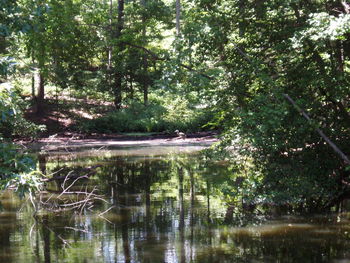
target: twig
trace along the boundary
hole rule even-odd
[[[81,229],[70,227],[63,227],[66,229],[77,231],[86,233],[90,233],[86,230]]]
[[[99,216],[101,216],[111,210],[111,209],[116,207],[117,206],[112,206],[106,210],[98,215]]]
[[[75,203],[63,204],[59,206],[65,207],[76,206],[80,206],[80,204],[90,201],[90,199],[86,200],[85,198],[84,200],[73,202]]]
[[[65,190],[65,184],[69,177],[69,175],[73,173],[73,170],[69,171],[67,175],[65,177],[63,182],[61,186],[63,190],[64,188]]]
[[[83,176],[79,177],[72,182],[66,189],[64,189],[64,185],[62,185],[63,191],[58,197],[59,198],[61,196],[73,186],[77,181],[81,179],[86,178],[86,176]]]
[[[99,215],[97,216],[103,219],[111,224],[115,226],[116,225],[109,220],[101,215]]]
[[[87,196],[87,197],[84,204],[82,206],[80,210],[80,214],[81,214],[84,208],[88,202],[89,201],[91,200],[89,198],[94,191],[95,191],[96,187],[94,187],[94,188],[89,196]]]

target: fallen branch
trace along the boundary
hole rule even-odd
[[[61,176],[57,176],[50,178],[46,178],[41,181],[46,182],[47,182],[64,180],[64,182],[67,180],[75,179],[88,178],[92,176],[96,173],[96,170],[93,170],[99,167],[101,167],[101,165],[96,165],[94,166],[88,167],[83,170],[88,171],[88,173],[82,176],[78,175],[70,175],[74,172],[73,171],[69,172],[68,175]]]
[[[330,146],[344,161],[348,166],[350,163],[350,161],[348,157],[323,133],[323,131],[318,128],[316,128],[317,133],[327,142]],[[309,116],[303,109],[299,107],[293,99],[287,94],[283,94],[284,97],[301,113],[304,118],[311,122],[311,118]]]
[[[85,209],[91,210],[92,207],[94,207],[94,202],[101,201],[109,204],[109,202],[104,199],[102,195],[96,194],[97,189],[96,185],[92,190],[88,190],[88,185],[81,185],[80,189],[71,191],[71,188],[74,187],[79,180],[88,178],[96,173],[96,171],[90,169],[95,169],[102,165],[97,165],[83,169],[83,171],[90,171],[86,174],[78,177],[71,171],[64,176],[59,176],[45,180],[47,181],[60,180],[64,180],[61,184],[61,191],[52,191],[48,190],[40,193],[39,204],[45,209],[49,211],[58,212],[73,210],[79,210],[80,215]],[[47,197],[46,193],[53,193]],[[69,184],[65,183],[72,179]],[[107,209],[108,212],[111,208]]]
[[[325,140],[327,144],[329,144],[334,151],[344,160],[345,164],[350,165],[350,159],[337,147],[335,143],[334,143],[325,135],[321,129],[317,128],[316,129],[317,133]],[[302,115],[302,116],[310,122],[312,120],[311,119],[307,113],[297,105],[295,101],[287,94],[283,94],[283,97],[297,109]],[[258,65],[251,60],[251,58],[236,45],[234,45],[235,49],[253,66],[258,74],[262,72]],[[275,83],[272,77],[268,76],[271,80],[272,85],[273,84]],[[278,77],[278,73],[276,72],[276,73]]]

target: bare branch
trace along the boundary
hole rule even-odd
[[[98,215],[99,216],[101,216],[109,211],[113,208],[115,208],[115,206],[112,206],[106,210]]]

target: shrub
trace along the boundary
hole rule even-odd
[[[20,97],[16,91],[8,84],[0,84],[0,137],[11,138],[21,136],[28,136],[32,137],[36,135],[40,131],[44,130],[46,126],[39,126],[24,119],[23,114],[23,107],[25,106],[25,102]]]
[[[0,191],[10,187],[14,188],[21,198],[26,192],[30,193],[39,189],[40,185],[40,178],[39,173],[36,169],[35,161],[27,154],[20,151],[16,145],[9,140],[17,136],[34,136],[38,131],[43,129],[43,126],[38,126],[24,119],[21,106],[23,106],[24,102],[18,95],[10,85],[2,84],[0,87],[0,164]]]
[[[35,163],[32,157],[25,153],[22,153],[15,144],[7,142],[2,141],[0,137],[0,191],[12,187],[18,193],[20,197],[23,197],[26,192],[30,192],[35,191],[39,189],[41,184],[39,173],[36,169]]]
[[[125,132],[173,132],[177,129],[187,132],[193,132],[202,130],[204,125],[210,121],[213,115],[211,111],[203,109],[190,108],[187,102],[179,99],[171,101],[164,106],[154,102],[146,106],[140,103],[133,103],[127,107],[120,110],[112,112],[104,116],[91,121],[85,121],[80,124],[80,128],[85,132],[114,133]]]

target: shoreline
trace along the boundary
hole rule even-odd
[[[24,146],[31,150],[53,151],[63,149],[95,148],[104,147],[129,147],[162,146],[183,146],[210,145],[219,141],[217,132],[202,132],[189,134],[184,139],[173,135],[161,134],[144,135],[106,134],[99,134],[87,135],[64,133],[66,134],[57,134],[47,137],[39,138],[33,141],[23,140],[17,140],[16,143]]]

